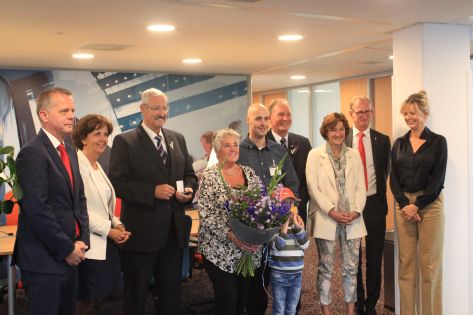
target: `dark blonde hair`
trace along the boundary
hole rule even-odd
[[[80,119],[74,128],[72,135],[72,139],[76,148],[82,150],[84,146],[82,142],[87,136],[89,134],[94,131],[103,127],[107,127],[108,136],[113,132],[113,127],[111,122],[105,117],[101,115],[95,114],[89,114]]]
[[[416,105],[417,109],[424,113],[426,115],[428,115],[430,111],[430,108],[428,100],[427,93],[423,90],[422,90],[417,93],[411,94],[401,105],[400,112],[402,113],[406,110],[408,106],[412,104]]]
[[[62,94],[68,96],[72,98],[72,92],[66,89],[59,87],[55,87],[43,91],[37,96],[36,101],[36,111],[38,115],[41,110],[48,107],[50,102],[51,96],[54,94]]]
[[[322,137],[326,140],[327,140],[328,131],[333,128],[339,123],[337,122],[342,122],[345,129],[345,136],[347,136],[349,132],[349,126],[348,121],[343,113],[340,113],[334,112],[325,116],[323,120],[322,124],[320,128],[320,133]]]

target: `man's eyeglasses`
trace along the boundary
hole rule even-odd
[[[367,111],[362,111],[354,112],[354,111],[352,112],[358,116],[358,117],[362,117],[364,115],[368,116],[371,115],[372,111],[373,110],[365,110]]]
[[[160,107],[162,106],[151,107],[146,104],[143,104],[152,111],[155,112],[163,111],[167,111],[168,109],[168,107]]]

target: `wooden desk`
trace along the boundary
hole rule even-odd
[[[15,271],[16,273],[15,266],[10,266],[12,261],[12,256],[16,237],[17,225],[10,226],[0,226],[0,256],[7,256],[7,264],[8,286],[8,315],[15,315],[15,292],[16,288]],[[7,235],[11,233],[13,235]]]
[[[199,227],[199,214],[197,209],[191,209],[189,210],[185,210],[185,214],[191,217],[192,219],[191,236],[196,236],[198,235]]]

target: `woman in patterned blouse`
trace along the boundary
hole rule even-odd
[[[244,251],[254,253],[253,261],[255,262],[255,267],[259,267],[261,256],[260,246],[251,245],[238,240],[232,232],[228,224],[229,214],[223,205],[227,198],[226,186],[233,190],[237,190],[246,187],[253,189],[259,186],[260,180],[251,168],[235,164],[239,157],[239,145],[240,135],[232,129],[221,129],[214,134],[213,144],[219,163],[206,169],[202,178],[198,203],[200,219],[199,242],[199,250],[203,255],[204,266],[213,285],[215,297],[215,315],[224,315],[242,314],[247,297],[250,279],[236,275],[235,269]]]

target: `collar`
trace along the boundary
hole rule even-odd
[[[330,155],[333,155],[333,153],[330,145],[327,140],[326,145],[326,150],[325,152]],[[348,151],[348,149],[345,143],[342,143],[341,153],[343,154]]]
[[[162,139],[164,139],[164,134],[163,136],[162,128],[160,128],[159,134],[157,134],[142,122],[141,126],[142,126],[145,131],[148,135],[153,141],[153,143],[156,139],[154,138],[158,135],[161,136]]]
[[[44,128],[41,129],[45,132],[45,133],[51,142],[54,148],[57,150],[57,148],[59,145],[64,143],[65,142],[61,142],[53,135]]]
[[[421,139],[428,141],[432,140],[434,136],[434,133],[426,126],[420,136],[420,140]],[[406,141],[409,141],[411,130],[409,130],[405,135],[400,138],[404,140]]]
[[[255,149],[259,150],[259,149],[252,141],[249,137],[248,135],[241,143],[240,146],[251,150]],[[272,147],[279,144],[271,140],[266,137],[266,145],[261,150],[267,149],[265,150],[271,150]]]
[[[284,137],[282,137],[280,136],[271,129],[271,132],[274,138],[276,143],[279,144],[280,144],[282,138],[285,138],[286,142],[286,146],[288,143],[288,134]]]
[[[360,131],[354,126],[352,127],[353,131],[353,139],[358,138],[358,134],[362,131]],[[363,131],[364,135],[367,139],[370,139],[370,129],[371,129],[369,125],[368,128]]]

